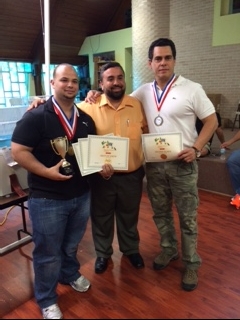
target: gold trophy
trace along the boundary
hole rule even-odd
[[[69,143],[67,138],[66,136],[64,137],[59,137],[52,140],[50,140],[51,144],[53,149],[56,154],[61,156],[64,161],[63,162],[61,167],[60,168],[60,173],[67,176],[75,174],[71,164],[65,159],[65,157],[69,147]]]

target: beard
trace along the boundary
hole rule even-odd
[[[103,92],[107,95],[106,96],[113,100],[121,100],[123,97],[125,93],[125,88],[122,88],[121,91],[115,92],[116,91],[106,90]]]

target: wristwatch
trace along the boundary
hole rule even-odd
[[[192,146],[192,147],[195,151],[196,158],[199,158],[201,155],[201,150],[198,150],[196,147]]]

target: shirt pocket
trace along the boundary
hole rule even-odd
[[[139,123],[135,123],[137,122],[133,123],[129,122],[127,126],[127,137],[128,137],[133,140],[140,139],[141,137],[142,131],[141,124]]]

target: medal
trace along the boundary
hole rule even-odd
[[[163,119],[159,114],[154,120],[154,122],[156,126],[161,126],[163,123]]]
[[[177,78],[174,73],[167,83],[159,96],[158,91],[157,83],[155,80],[152,85],[155,102],[158,110],[158,113],[160,113],[160,111],[164,101],[168,94],[173,84],[177,79]],[[156,126],[160,126],[162,125],[164,121],[162,117],[159,115],[154,119],[154,123]]]
[[[77,118],[79,115],[79,113],[76,106],[74,104],[73,108],[72,115],[72,120],[70,121],[66,116],[59,105],[58,104],[56,100],[52,96],[53,106],[54,110],[58,117],[66,133],[68,140],[68,146],[67,153],[71,156],[73,156],[75,154],[71,142],[75,134],[77,125]]]

